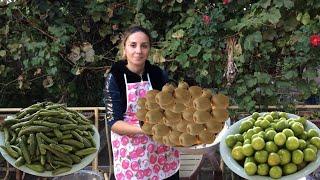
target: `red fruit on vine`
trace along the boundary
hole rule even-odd
[[[207,15],[203,15],[202,17],[202,21],[205,22],[203,23],[207,25],[210,24],[211,20],[211,17]]]
[[[223,0],[223,4],[225,5],[230,3],[232,0]]]
[[[314,47],[316,47],[320,45],[320,35],[312,35],[310,38],[310,44]]]

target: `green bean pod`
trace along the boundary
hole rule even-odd
[[[71,133],[75,139],[76,139],[82,143],[83,143],[83,139],[82,138],[77,132],[73,130],[72,132],[71,130]]]
[[[74,146],[81,149],[84,148],[84,144],[76,140],[72,139],[65,139],[61,141],[63,142],[61,143],[69,145]]]
[[[38,133],[42,140],[43,139],[45,141],[49,143],[58,144],[58,142],[54,140],[49,138],[44,134],[41,132]]]
[[[21,156],[14,162],[15,166],[19,167],[25,164],[25,161],[23,157]]]
[[[60,125],[58,123],[54,123],[42,121],[34,121],[33,123],[34,125],[38,125],[45,126],[51,128],[58,128]]]
[[[75,155],[80,156],[85,156],[93,153],[97,151],[97,149],[92,147],[90,148],[88,148],[80,150],[76,152],[75,151]]]
[[[25,136],[22,136],[21,139],[20,143],[19,143],[21,150],[23,158],[25,159],[28,164],[31,164],[31,160],[29,152],[26,144],[27,144],[26,140],[27,141]]]
[[[71,170],[71,168],[69,167],[60,167],[62,168],[58,168],[52,171],[52,175],[54,176],[67,172]]]
[[[44,166],[40,164],[26,164],[26,166],[32,170],[37,171],[35,172],[43,173],[45,170]]]
[[[12,149],[10,145],[5,145],[7,146],[0,145],[0,147],[8,153],[12,158],[17,159],[19,156],[18,152],[16,152],[16,151]]]
[[[52,129],[48,127],[44,126],[31,126],[27,127],[23,129],[18,133],[18,137],[23,136],[21,135],[27,134],[39,132],[47,132],[52,131]]]

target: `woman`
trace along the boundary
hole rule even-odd
[[[122,44],[123,48],[123,56],[125,60],[115,63],[112,67],[106,79],[105,88],[105,97],[106,111],[108,120],[108,124],[111,128],[111,140],[113,152],[114,166],[114,174],[116,179],[179,179],[178,169],[180,165],[179,158],[179,152],[173,148],[156,143],[148,136],[143,133],[140,127],[139,122],[135,115],[137,108],[137,101],[140,97],[144,97],[147,91],[153,89],[161,90],[162,86],[167,82],[167,77],[163,71],[158,67],[150,64],[147,59],[149,54],[151,43],[151,37],[147,30],[138,26],[133,26],[125,33]]]

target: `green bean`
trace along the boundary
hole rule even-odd
[[[31,162],[31,160],[29,152],[27,148],[26,141],[27,141],[25,135],[24,135],[21,137],[20,146],[23,158],[25,159],[28,164],[32,163]]]
[[[5,119],[5,121],[3,123],[4,126],[10,126],[19,122],[20,122],[20,120],[15,118],[11,118],[9,119]]]
[[[52,131],[52,129],[48,127],[44,126],[31,126],[27,127],[23,129],[19,132],[18,137],[23,136],[21,135],[27,134],[39,132],[47,132]]]
[[[38,125],[45,126],[51,128],[58,128],[60,125],[56,123],[52,123],[43,121],[34,121],[33,123],[34,125]]]
[[[46,120],[53,123],[64,124],[71,124],[74,122],[64,119],[63,119],[52,117],[47,117]]]
[[[60,167],[62,168],[58,168],[52,171],[52,175],[56,176],[56,175],[64,173],[69,171],[72,169],[69,167]]]
[[[90,148],[88,148],[80,150],[74,153],[78,156],[85,156],[93,153],[97,151],[97,149],[92,147]]]
[[[35,134],[30,134],[28,140],[29,147],[29,151],[31,156],[35,156],[36,154],[36,150],[37,146]]]
[[[11,144],[12,149],[16,151],[21,157],[22,154],[21,149],[19,147],[12,145]]]
[[[45,167],[44,169],[43,165],[39,164],[26,164],[26,166],[32,170],[33,170],[37,172],[41,173],[45,171]]]
[[[62,140],[62,143],[65,144],[77,147],[78,148],[84,148],[84,144],[80,142],[73,139],[66,139]]]
[[[13,163],[18,167],[19,167],[25,164],[25,161],[23,157],[21,156]]]
[[[67,152],[68,154],[68,151],[62,147],[56,144],[50,144],[49,146],[54,149],[58,151],[66,154]]]
[[[93,147],[92,146],[92,145],[90,141],[85,137],[82,137],[85,148]]]
[[[67,139],[71,139],[73,137],[72,134],[65,134],[67,135],[63,135],[60,139],[59,137],[59,141],[62,140]]]
[[[76,124],[65,124],[60,126],[60,130],[64,131],[67,130],[75,129],[79,126]]]
[[[16,152],[16,151],[12,149],[10,145],[5,145],[7,146],[0,145],[0,147],[8,153],[12,158],[17,159],[19,156],[18,152]]]
[[[17,136],[17,135],[14,131],[10,130],[9,129],[9,133],[12,137],[10,141],[10,144],[14,144],[16,140]]]
[[[10,136],[8,128],[4,127],[3,129],[4,133],[4,140],[5,144],[6,144],[10,143],[9,138],[10,140]]]
[[[70,157],[75,164],[77,164],[81,162],[81,158],[78,156],[74,154],[70,154]]]
[[[65,154],[58,151],[54,149],[47,145],[42,144],[43,148],[44,148],[49,151],[51,152],[58,157],[62,159],[61,160],[67,163],[72,163],[72,159],[69,157],[69,153],[67,153]]]
[[[73,130],[72,132],[71,130],[71,133],[75,139],[79,140],[82,144],[83,143],[83,139],[82,138],[77,132]]]
[[[63,144],[59,144],[59,146],[63,147],[67,152],[68,150],[68,152],[73,150],[73,147],[68,145]]]
[[[47,142],[49,143],[58,144],[58,142],[54,140],[49,138],[41,132],[38,133],[41,138],[42,139]]]
[[[63,134],[59,129],[55,128],[53,130],[54,133],[57,138],[61,138],[63,135]]]
[[[44,166],[46,161],[45,155],[40,155],[40,164]]]
[[[70,167],[71,169],[72,165],[73,164],[70,164],[63,162],[55,160],[52,162],[52,164],[57,165],[65,166],[66,167]]]
[[[46,150],[41,146],[43,144],[42,139],[43,138],[41,138],[39,133],[37,133],[36,135],[37,145],[38,143],[38,148],[40,152],[41,155],[45,155],[46,154]]]

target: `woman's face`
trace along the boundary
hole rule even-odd
[[[136,32],[130,35],[129,35],[125,43],[124,50],[128,63],[129,63],[136,66],[139,65],[144,65],[144,64],[148,57],[150,48],[150,44],[149,37],[145,34],[142,32]]]

